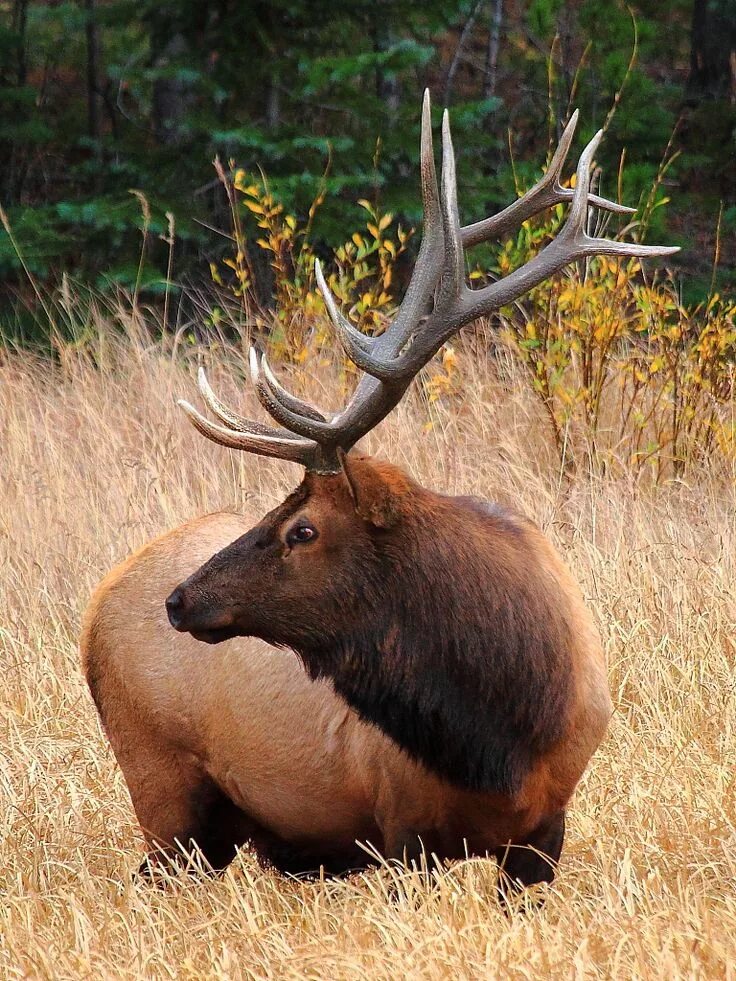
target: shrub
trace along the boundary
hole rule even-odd
[[[680,301],[676,281],[667,273],[650,277],[638,261],[596,257],[535,288],[512,306],[499,311],[496,327],[523,367],[528,383],[546,414],[561,464],[571,473],[584,459],[593,469],[618,468],[651,475],[655,480],[677,475],[715,453],[732,462],[736,453],[736,427],[733,411],[736,346],[736,302],[715,295],[691,309]],[[317,196],[302,227],[275,198],[264,179],[252,180],[240,169],[227,174],[219,168],[232,207],[234,254],[211,272],[218,285],[227,285],[244,309],[247,323],[267,342],[275,359],[300,362],[334,347],[323,304],[314,282],[315,249],[310,237],[312,221],[325,196]],[[359,328],[371,334],[382,331],[397,307],[397,263],[413,232],[396,225],[392,215],[361,199],[367,215],[365,228],[357,230],[325,260],[326,276],[344,311]],[[491,275],[504,276],[523,264],[556,235],[565,215],[560,205],[549,214],[526,221],[515,236],[497,245]],[[429,401],[455,396],[459,377],[455,349],[447,344],[423,378]],[[257,254],[267,254],[273,278],[274,314],[258,303]],[[656,186],[645,207],[645,221],[630,225],[621,234],[640,234],[652,213],[667,200],[656,200]],[[470,280],[482,280],[489,274],[477,267],[470,272]],[[349,363],[342,363],[347,374],[354,370]]]

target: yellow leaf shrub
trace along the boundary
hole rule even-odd
[[[647,278],[639,261],[602,256],[579,263],[501,311],[494,322],[524,368],[528,382],[544,410],[562,463],[571,471],[583,461],[595,468],[618,468],[651,474],[656,480],[681,474],[714,452],[730,460],[736,457],[736,424],[734,420],[734,365],[736,361],[736,301],[715,294],[705,303],[689,309],[682,304],[673,278]],[[274,198],[264,180],[252,180],[244,171],[231,169],[229,175],[219,168],[233,212],[234,254],[210,270],[215,284],[226,284],[247,309],[249,322],[262,332],[275,358],[301,364],[333,344],[323,303],[315,282],[312,222],[325,196],[316,197],[303,225]],[[358,203],[366,212],[366,227],[352,231],[323,264],[325,275],[341,309],[359,329],[371,335],[383,331],[397,308],[397,262],[413,233],[363,198]],[[493,277],[504,276],[523,265],[556,236],[566,213],[560,204],[545,217],[527,220],[516,236],[497,245]],[[456,350],[446,344],[423,378],[428,402],[457,395],[461,381]],[[266,253],[273,275],[275,313],[258,308],[252,264],[256,252]],[[475,287],[489,278],[486,268],[470,268],[469,280]],[[247,237],[241,223],[242,208],[249,214],[258,234]],[[344,377],[355,373],[351,362],[343,362]]]

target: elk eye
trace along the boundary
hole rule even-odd
[[[312,541],[318,537],[318,532],[314,527],[307,523],[303,523],[295,526],[289,532],[287,536],[287,541],[289,545],[304,543]]]

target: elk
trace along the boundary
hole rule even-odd
[[[569,571],[541,530],[516,511],[472,498],[449,497],[422,487],[396,466],[365,456],[353,447],[398,404],[414,377],[448,339],[465,325],[506,305],[571,262],[594,255],[661,256],[677,250],[593,237],[587,233],[589,206],[626,214],[631,210],[590,193],[591,167],[601,133],[586,146],[579,160],[574,191],[559,182],[578,116],[573,116],[541,182],[501,212],[465,227],[459,222],[454,157],[447,112],[443,118],[441,184],[435,173],[429,99],[425,93],[420,134],[424,235],[407,293],[392,323],[379,337],[366,337],[340,312],[317,263],[315,276],[345,355],[364,373],[345,409],[331,418],[281,387],[264,356],[251,349],[250,368],[257,397],[278,426],[246,420],[219,401],[200,368],[199,389],[216,422],[180,403],[199,432],[223,446],[298,463],[307,471],[298,488],[252,529],[237,515],[217,514],[198,519],[155,541],[111,573],[99,586],[86,613],[81,645],[87,681],[128,787],[153,863],[165,864],[195,841],[213,868],[225,868],[241,844],[250,841],[262,858],[284,872],[339,871],[367,866],[366,840],[388,859],[416,859],[423,848],[438,860],[494,855],[502,868],[501,895],[552,879],[562,849],[567,802],[606,729],[611,710],[603,652],[593,620]],[[475,291],[464,282],[465,248],[509,233],[529,217],[559,203],[569,203],[569,214],[557,237],[522,268]],[[220,645],[209,657],[202,643]]]

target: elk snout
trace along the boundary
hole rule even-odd
[[[186,631],[187,629],[185,618],[187,603],[185,591],[181,587],[177,587],[168,597],[165,604],[169,621],[172,626],[179,631]]]
[[[166,601],[168,618],[172,626],[179,632],[188,632],[196,639],[206,643],[217,644],[238,634],[234,613],[228,609],[218,609],[202,601],[199,591],[184,583],[173,591]]]

